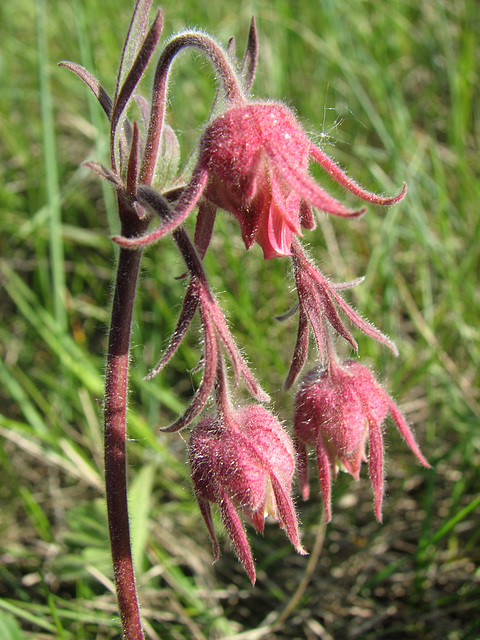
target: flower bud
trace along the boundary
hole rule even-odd
[[[305,553],[300,543],[296,515],[290,493],[295,467],[295,455],[293,446],[287,434],[275,417],[260,406],[250,405],[238,411],[231,409],[205,418],[192,430],[189,447],[189,455],[194,491],[213,543],[215,562],[218,558],[219,553],[210,510],[210,503],[218,504],[223,522],[239,559],[253,583],[255,582],[255,571],[251,552],[243,526],[237,512],[242,512],[259,532],[263,532],[265,519],[268,514],[279,521],[298,553]]]
[[[422,465],[430,466],[421,453],[412,433],[395,403],[379,384],[370,370],[352,359],[343,363],[331,362],[325,369],[313,369],[304,377],[296,397],[294,423],[297,450],[299,455],[300,479],[304,498],[308,499],[307,457],[305,445],[315,446],[322,494],[328,522],[331,518],[331,476],[336,477],[339,469],[345,471],[358,480],[362,461],[367,461],[367,441],[369,471],[374,493],[375,514],[378,520],[382,520],[383,480],[383,442],[382,425],[388,413],[392,416],[399,430]]]

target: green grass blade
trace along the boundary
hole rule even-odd
[[[0,612],[0,637],[4,640],[24,640],[25,638],[21,629],[12,615],[4,612]]]
[[[102,393],[103,385],[100,375],[85,352],[80,348],[68,334],[64,334],[54,318],[43,308],[34,294],[17,274],[3,260],[0,264],[0,272],[4,277],[4,288],[17,306],[18,310],[37,332],[42,339],[58,357],[64,367],[69,371],[91,391],[97,394]]]
[[[98,161],[109,162],[108,141],[107,133],[109,129],[107,121],[96,100],[86,87],[85,92],[88,106],[89,120],[93,124],[95,132],[95,140],[94,159]],[[80,63],[87,69],[91,71],[97,67],[92,53],[90,36],[86,19],[84,3],[79,0],[73,0],[74,11],[73,15],[80,51]],[[106,210],[110,233],[115,233],[119,229],[115,194],[112,188],[102,180],[101,188]],[[114,251],[118,253],[118,248],[114,246]],[[102,78],[98,79],[102,82]]]
[[[66,281],[64,265],[64,252],[61,222],[61,216],[59,178],[56,147],[54,117],[49,78],[49,65],[46,30],[47,4],[44,0],[38,0],[35,4],[36,10],[37,40],[39,83],[39,92],[41,112],[43,147],[43,155],[45,170],[46,195],[49,212],[49,242],[50,256],[51,290],[53,301],[54,316],[61,331],[65,332],[67,328],[67,318],[65,304],[65,291]]]

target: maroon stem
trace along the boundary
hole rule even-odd
[[[225,53],[217,43],[210,37],[199,32],[184,32],[172,39],[165,47],[158,62],[153,84],[152,105],[149,127],[145,147],[144,159],[140,173],[140,182],[144,184],[151,184],[155,169],[162,132],[165,107],[168,78],[172,62],[178,53],[185,48],[195,48],[203,52],[210,60],[214,67],[218,78],[220,78],[225,92],[225,96],[229,105],[243,102],[243,92],[237,76],[230,63]]]
[[[118,603],[125,640],[143,640],[140,616],[136,593],[133,565],[130,544],[126,474],[126,415],[129,348],[133,306],[142,250],[120,249],[110,327],[106,368],[105,412],[105,475],[107,507],[111,548]]]

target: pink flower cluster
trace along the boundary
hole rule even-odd
[[[240,69],[233,64],[234,50],[226,52],[203,32],[184,32],[169,41],[160,55],[154,79],[152,105],[137,97],[137,103],[148,126],[143,138],[139,126],[122,116],[160,35],[162,16],[158,15],[143,43],[129,74],[112,101],[95,79],[78,65],[64,63],[94,91],[111,122],[112,171],[92,162],[88,166],[115,185],[120,203],[125,204],[121,235],[113,238],[122,247],[137,250],[170,233],[185,261],[189,279],[179,320],[165,353],[150,377],[156,375],[173,356],[198,310],[204,350],[200,362],[204,375],[197,393],[187,411],[165,431],[178,431],[199,416],[214,390],[215,410],[192,427],[189,454],[194,491],[213,543],[215,561],[220,554],[211,513],[211,504],[217,505],[230,540],[251,581],[255,583],[255,568],[240,514],[262,533],[267,514],[278,520],[297,552],[303,554],[291,491],[297,457],[303,497],[308,498],[307,446],[315,447],[322,494],[328,521],[331,517],[331,482],[341,468],[358,480],[362,461],[367,460],[373,487],[376,518],[381,521],[384,477],[382,426],[388,412],[421,464],[428,467],[402,414],[368,369],[353,360],[338,362],[331,333],[336,333],[357,351],[357,342],[345,323],[345,317],[354,327],[398,353],[394,343],[352,309],[340,292],[361,282],[335,283],[328,280],[305,255],[299,240],[303,230],[315,228],[314,209],[345,218],[361,216],[366,209],[349,209],[318,185],[308,172],[311,159],[320,165],[334,181],[363,201],[384,206],[396,204],[406,195],[405,183],[397,195],[385,197],[367,191],[348,176],[323,150],[311,142],[291,111],[282,104],[248,99],[257,63],[257,38],[254,20]],[[314,337],[319,365],[305,376],[296,395],[294,424],[296,453],[288,435],[276,418],[258,404],[234,408],[227,386],[223,362],[224,351],[232,363],[237,385],[242,378],[257,403],[269,400],[256,381],[234,341],[222,311],[210,289],[202,262],[211,240],[218,208],[236,217],[246,249],[258,242],[266,258],[291,257],[298,301],[285,319],[298,312],[298,331],[291,364],[285,384],[287,390],[296,382],[308,358],[310,329]],[[184,48],[196,48],[208,58],[214,68],[224,109],[207,123],[199,141],[193,169],[185,181],[184,174],[171,178],[179,156],[178,143],[173,132],[164,122],[167,89],[172,63]],[[181,225],[193,210],[198,209],[193,244]],[[154,219],[158,225],[147,230]]]

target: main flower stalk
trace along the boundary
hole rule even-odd
[[[113,567],[119,607],[125,637],[129,640],[141,640],[143,636],[135,585],[135,580],[130,543],[126,474],[126,400],[128,393],[128,363],[133,305],[141,257],[141,251],[134,252],[123,249],[120,253],[118,263],[107,352],[104,418],[105,429],[104,434],[105,480],[108,518]]]

